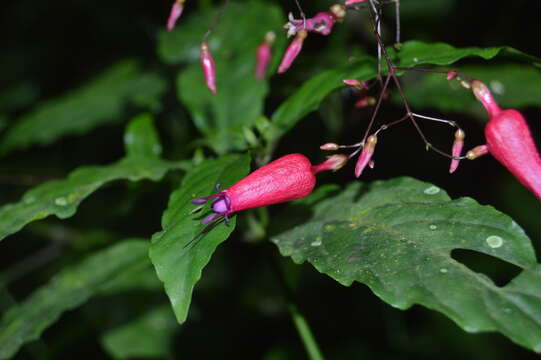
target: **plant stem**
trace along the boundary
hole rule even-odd
[[[305,317],[300,310],[294,296],[291,288],[285,278],[281,267],[276,256],[272,256],[271,264],[277,277],[278,281],[286,300],[289,313],[290,313],[292,320],[299,335],[310,360],[323,360],[325,359],[319,347],[312,331]]]
[[[313,334],[309,325],[302,313],[299,310],[296,304],[289,302],[288,305],[288,309],[292,318],[293,322],[302,341],[306,351],[310,360],[325,360],[321,352]]]

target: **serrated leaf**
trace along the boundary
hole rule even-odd
[[[117,180],[124,179],[135,181],[146,179],[156,181],[161,179],[167,171],[180,167],[182,165],[163,160],[158,156],[161,151],[161,146],[150,115],[142,115],[135,118],[128,126],[125,137],[127,156],[115,163],[105,166],[89,166],[76,169],[65,179],[50,181],[26,192],[19,202],[0,207],[0,240],[11,234],[16,232],[30,222],[54,215],[62,219],[67,218],[75,214],[78,206],[84,199],[106,183]]]
[[[71,90],[64,95],[39,104],[35,110],[17,119],[15,124],[9,129],[0,141],[0,156],[16,149],[23,149],[33,145],[45,145],[53,142],[61,137],[69,135],[81,135],[103,124],[119,120],[126,105],[132,104],[145,108],[153,108],[166,89],[166,83],[162,77],[155,73],[144,72],[139,64],[132,60],[126,60],[115,64],[108,69],[77,89]]]
[[[443,313],[469,332],[498,331],[517,343],[541,352],[541,266],[537,264],[532,244],[521,228],[509,217],[488,206],[482,206],[469,198],[451,199],[438,187],[409,178],[398,179],[366,185],[358,183],[351,184],[339,195],[316,203],[311,209],[313,213],[309,220],[274,237],[272,241],[276,243],[284,256],[290,256],[297,263],[308,262],[343,285],[349,286],[355,281],[368,285],[377,296],[393,306],[404,310],[417,303]],[[505,287],[498,287],[486,276],[473,271],[451,257],[452,249],[469,249],[493,256],[523,268],[523,272]]]
[[[104,250],[95,253],[79,263],[63,270],[52,278],[48,283],[31,294],[27,299],[4,314],[0,322],[0,359],[6,359],[15,354],[22,345],[39,337],[43,331],[56,321],[63,312],[78,307],[105,288],[112,285],[117,279],[130,272],[133,276],[148,264],[147,252],[148,248],[148,242],[141,240],[125,240]]]
[[[281,104],[279,108],[272,115],[271,124],[264,133],[265,138],[274,143],[305,116],[319,107],[322,100],[333,91],[345,86],[341,80],[348,78],[355,78],[359,80],[368,81],[376,78],[377,72],[374,58],[364,57],[352,63],[347,64],[340,68],[326,71],[312,78],[303,84],[297,91]],[[445,43],[429,43],[418,41],[408,41],[403,44],[401,50],[397,52],[391,47],[387,49],[391,56],[395,58],[396,66],[411,67],[422,65],[449,65],[465,58],[477,56],[487,60],[500,56],[529,63],[541,68],[541,59],[521,52],[515,49],[508,47],[478,48],[479,47],[457,48]]]
[[[217,94],[214,94],[206,87],[199,59],[199,46],[202,34],[207,30],[200,29],[216,16],[216,11],[202,13],[186,24],[179,24],[178,31],[162,36],[164,50],[167,54],[178,53],[196,52],[197,56],[187,68],[180,71],[177,80],[177,93],[180,100],[189,110],[195,125],[206,137],[205,143],[221,155],[231,150],[243,149],[246,145],[243,135],[244,126],[252,127],[262,114],[265,97],[268,91],[267,80],[259,81],[255,78],[256,49],[262,42],[266,32],[277,29],[284,23],[284,17],[279,7],[258,1],[252,1],[245,3],[231,3],[228,7],[216,28],[208,40],[210,50],[216,66],[216,76]],[[273,47],[273,62],[268,70],[268,74],[272,73],[286,39],[279,36]],[[169,38],[175,38],[175,43],[170,42]],[[197,42],[191,39],[195,33]]]
[[[165,358],[170,352],[170,345],[174,331],[179,327],[174,320],[174,316],[169,305],[164,305],[152,309],[141,316],[127,323],[106,332],[102,337],[101,342],[104,347],[111,356],[116,359],[145,358]]]
[[[187,173],[180,188],[171,194],[168,207],[162,218],[162,231],[153,236],[149,253],[152,262],[170,300],[178,322],[183,323],[187,316],[194,286],[200,278],[202,270],[209,261],[217,246],[226,240],[235,227],[235,221],[234,217],[229,223],[222,223],[206,233],[200,238],[195,238],[205,229],[205,225],[200,224],[200,214],[196,215],[191,214],[195,207],[190,201],[195,198],[209,195],[215,192],[214,186],[219,182],[224,189],[233,184],[248,173],[250,159],[248,155],[243,156],[229,155],[213,160],[206,160],[192,170]]]

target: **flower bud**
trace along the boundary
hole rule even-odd
[[[346,7],[343,5],[339,4],[335,4],[330,7],[330,11],[333,15],[337,21],[341,21],[345,18],[346,14]]]
[[[360,156],[357,161],[355,168],[355,175],[358,179],[362,173],[364,169],[370,161],[375,149],[377,143],[377,139],[376,135],[370,135],[367,139]]]
[[[488,149],[486,145],[480,145],[470,150],[466,153],[466,158],[470,160],[473,160],[484,155],[488,154]]]
[[[368,106],[372,106],[376,103],[376,99],[374,97],[370,96],[364,96],[360,98],[359,99],[354,105],[354,107],[359,108],[363,108]]]
[[[323,150],[330,151],[334,151],[339,149],[339,145],[335,143],[327,143],[325,144],[320,146],[320,149]]]
[[[312,171],[315,173],[322,171],[332,170],[334,172],[340,169],[346,164],[348,160],[348,156],[343,154],[337,154],[335,155],[329,156],[326,161],[321,164],[312,167]]]
[[[275,39],[275,33],[270,30],[265,36],[263,43],[259,46],[257,50],[256,61],[256,80],[262,80],[265,76],[266,71],[270,60],[272,56],[271,47]]]
[[[367,0],[346,0],[345,3],[346,7],[347,5],[351,5],[359,3],[363,3]]]
[[[455,133],[455,139],[452,148],[452,156],[455,157],[460,157],[463,148],[465,135],[464,131],[460,129],[458,129]],[[457,168],[460,160],[456,159],[452,159],[451,162],[449,173],[453,173]]]
[[[454,79],[457,78],[458,74],[458,72],[454,70],[452,70],[447,72],[446,79],[449,81]]]
[[[306,30],[300,30],[297,34],[294,40],[291,42],[284,55],[278,69],[278,73],[283,73],[289,69],[293,62],[300,52],[302,48],[303,42],[307,35]]]
[[[179,19],[183,11],[183,8],[185,0],[175,0],[171,9],[170,12],[167,23],[167,30],[171,32],[174,28],[178,19]]]
[[[201,65],[204,74],[205,80],[207,86],[213,93],[217,92],[215,81],[216,81],[215,72],[215,64],[211,56],[209,48],[207,42],[202,42],[200,46]]]

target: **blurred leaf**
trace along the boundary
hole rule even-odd
[[[150,115],[142,115],[133,119],[126,129],[125,139],[127,156],[113,164],[105,166],[94,166],[82,167],[75,170],[64,180],[54,180],[38,186],[28,191],[19,202],[0,207],[0,240],[13,233],[18,231],[30,222],[54,215],[62,219],[67,218],[74,215],[80,202],[107,182],[123,179],[138,181],[143,179],[160,180],[166,172],[172,169],[181,168],[182,164],[165,161],[160,158],[161,146]]]
[[[312,78],[306,82],[292,95],[282,103],[272,116],[272,122],[264,133],[265,138],[271,142],[275,142],[295,125],[302,118],[319,107],[322,100],[333,91],[345,86],[342,82],[343,79],[352,78],[367,81],[375,78],[377,74],[374,58],[364,57],[353,62],[336,69],[326,71]],[[398,57],[396,66],[411,67],[419,65],[449,65],[468,57],[477,56],[488,60],[498,55],[504,57],[527,62],[541,68],[541,59],[528,55],[509,47],[477,48],[478,47],[459,48],[443,43],[427,43],[419,41],[407,41],[397,53],[391,46],[387,50],[391,56]]]
[[[15,111],[25,107],[32,103],[37,98],[39,94],[39,90],[35,84],[27,82],[22,82],[4,91],[0,92],[0,112],[6,112]]]
[[[118,121],[126,105],[131,104],[146,108],[155,107],[166,88],[166,84],[163,78],[157,74],[143,72],[140,65],[131,59],[116,64],[87,83],[80,87],[69,91],[64,95],[44,102],[38,105],[35,110],[17,119],[12,127],[8,129],[5,135],[0,141],[0,156],[16,149],[23,149],[33,145],[45,145],[53,142],[61,137],[69,135],[81,135],[103,124]]]
[[[307,221],[274,237],[282,255],[291,257],[297,263],[308,262],[343,285],[350,286],[355,280],[368,285],[376,295],[394,307],[405,309],[417,304],[442,312],[468,332],[498,331],[520,344],[536,351],[541,351],[541,267],[536,261],[536,257],[530,241],[521,228],[509,217],[488,206],[481,206],[469,198],[452,200],[438,187],[409,178],[398,179],[366,185],[358,183],[351,184],[339,195],[316,203],[311,209],[313,213]],[[487,276],[473,271],[451,257],[452,249],[467,249],[477,251],[507,261],[525,270],[505,287],[498,287]],[[286,211],[283,217],[290,217]],[[302,200],[297,206],[303,206]]]
[[[212,33],[208,41],[211,53],[215,62],[218,93],[214,94],[206,87],[199,59],[199,45],[209,23],[216,15],[216,11],[200,13],[185,23],[179,24],[178,31],[162,35],[161,53],[170,54],[176,58],[177,54],[198,54],[192,59],[192,64],[180,71],[177,80],[177,91],[179,99],[188,108],[196,126],[205,136],[207,145],[221,155],[232,149],[243,149],[246,145],[243,135],[243,126],[252,126],[263,111],[264,100],[268,90],[267,81],[256,81],[255,73],[256,50],[263,40],[266,32],[279,29],[285,18],[277,6],[257,1],[242,3],[231,3],[227,8],[217,27]],[[268,74],[272,73],[285,41],[284,37],[279,36],[273,47],[273,65],[269,67]]]
[[[372,57],[363,57],[355,61],[337,69],[325,71],[307,81],[274,112],[271,119],[271,124],[263,135],[271,142],[275,141],[288,131],[302,118],[312,111],[316,110],[325,97],[332,92],[345,86],[341,80],[348,79],[370,80],[376,76],[375,61]]]
[[[166,292],[172,304],[178,322],[183,323],[186,319],[191,299],[193,288],[200,278],[202,270],[209,261],[217,246],[226,240],[235,227],[235,217],[228,223],[222,223],[211,229],[199,222],[200,216],[190,214],[196,207],[189,200],[211,194],[215,192],[214,186],[219,182],[224,189],[233,184],[248,173],[250,158],[246,155],[242,156],[230,155],[213,160],[206,160],[192,170],[186,175],[180,188],[173,192],[170,198],[168,208],[164,213],[162,219],[162,231],[153,236],[149,253],[159,278],[164,284]],[[210,210],[207,203],[205,211]]]
[[[38,339],[42,332],[57,320],[63,312],[80,306],[90,298],[112,283],[119,277],[129,273],[133,275],[139,272],[140,268],[148,263],[147,253],[148,245],[146,241],[140,240],[126,240],[104,250],[95,253],[76,265],[66,268],[52,278],[48,283],[31,294],[27,299],[4,314],[0,322],[0,358],[5,359],[15,354],[22,345],[30,341]]]
[[[439,42],[430,43],[419,41],[409,41],[404,43],[397,55],[399,60],[396,66],[411,67],[425,64],[434,65],[449,65],[467,57],[480,57],[486,60],[489,60],[499,55],[499,56],[529,63],[534,66],[541,67],[541,59],[521,52],[513,48],[505,46],[484,48],[474,47],[456,48],[448,44]],[[389,46],[388,50],[391,55],[396,54],[393,48]]]
[[[103,346],[112,357],[116,359],[145,358],[165,358],[170,352],[170,345],[174,331],[179,327],[174,319],[174,315],[171,310],[170,306],[164,305],[150,310],[148,312],[128,323],[113,329],[103,335],[101,341]]]
[[[535,68],[517,64],[489,64],[482,66],[464,66],[459,68],[461,72],[484,82],[490,87],[498,104],[504,108],[517,108],[531,106],[541,106],[541,70]],[[443,74],[423,74],[421,78],[415,77],[415,83],[404,87],[405,94],[412,105],[419,108],[434,107],[442,111],[451,111],[462,112],[470,110],[482,110],[482,107],[470,91],[465,89],[455,82],[447,82]],[[484,110],[482,118],[486,118]]]

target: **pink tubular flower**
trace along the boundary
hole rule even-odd
[[[304,155],[296,153],[284,156],[256,170],[232,186],[215,194],[201,198],[192,200],[193,204],[202,204],[210,199],[214,199],[212,206],[213,213],[201,221],[204,225],[222,217],[227,220],[231,214],[244,210],[290,201],[304,197],[310,194],[315,186],[316,182],[315,174],[321,171],[331,170],[335,171],[342,167],[347,161],[347,155],[333,155],[321,164],[313,166]]]
[[[452,148],[452,156],[455,157],[460,157],[461,155],[464,143],[465,133],[460,129],[458,129],[455,133],[455,139]],[[456,159],[452,159],[451,162],[450,166],[449,173],[453,173],[457,168],[459,164],[460,160]]]
[[[257,51],[256,60],[257,60],[256,67],[256,79],[261,80],[265,77],[265,74],[270,60],[272,55],[271,47],[275,39],[275,33],[270,30],[265,36],[263,43],[258,47]]]
[[[177,21],[180,17],[183,11],[183,8],[185,0],[175,0],[171,9],[170,12],[167,23],[167,27],[168,31],[172,31],[174,28]]]
[[[486,149],[503,165],[527,188],[541,201],[541,157],[537,149],[526,121],[519,111],[512,109],[502,110],[495,102],[490,91],[486,85],[480,81],[475,80],[471,83],[471,87],[475,95],[485,108],[489,116],[489,121],[485,128],[485,135],[487,142]]]
[[[359,3],[363,3],[367,0],[346,0],[345,3],[346,7],[348,5],[353,5]]]
[[[364,169],[369,163],[374,152],[377,143],[377,139],[376,135],[370,135],[367,139],[360,156],[357,161],[355,168],[355,175],[358,179],[362,173]]]
[[[293,62],[300,52],[302,48],[303,42],[307,35],[307,32],[304,30],[300,30],[297,34],[294,40],[291,42],[284,55],[278,69],[278,73],[283,73],[289,69]]]
[[[207,42],[202,42],[200,46],[201,65],[204,74],[205,80],[207,86],[213,93],[217,92],[215,81],[216,81],[215,72],[215,64],[211,56],[209,48]]]

